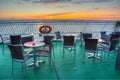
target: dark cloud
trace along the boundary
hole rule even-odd
[[[33,4],[34,3],[42,3],[44,1],[40,0],[31,0]]]
[[[63,2],[67,1],[65,2],[70,1],[72,0],[21,0],[24,1],[28,1],[29,3],[29,1],[37,3],[35,2],[43,2],[47,3],[58,2]]]
[[[101,8],[94,8],[94,10],[99,10]]]
[[[58,6],[55,7],[57,8],[63,8],[67,6],[58,5]]]
[[[16,3],[20,5],[24,4],[23,3],[23,2],[19,0],[15,0]]]
[[[32,1],[30,0],[22,0],[25,1]]]
[[[53,3],[66,2],[70,2],[76,4],[84,2],[97,2],[95,3],[100,2],[109,2],[114,0],[17,0],[19,1],[26,2],[39,3]]]
[[[71,2],[108,2],[113,0],[71,0]]]
[[[50,3],[63,2],[68,2],[72,0],[30,0],[34,3]]]

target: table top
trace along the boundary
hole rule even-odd
[[[44,42],[36,41],[32,41],[24,43],[24,46],[29,47],[39,47],[45,45],[45,43]]]
[[[98,42],[104,42],[106,41],[102,39],[98,39]]]

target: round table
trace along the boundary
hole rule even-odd
[[[46,44],[44,42],[36,41],[32,41],[24,43],[24,46],[29,47],[36,48],[37,47],[44,46]]]
[[[34,53],[33,51],[34,55],[33,53],[34,63],[32,63],[29,65],[27,66],[34,66],[35,68],[39,68],[39,65],[36,59],[37,48],[41,46],[44,46],[46,44],[44,42],[36,41],[32,41],[24,43],[25,48],[26,47],[30,47],[34,49]]]

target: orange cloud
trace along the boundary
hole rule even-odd
[[[80,12],[72,12],[64,13],[50,14],[46,14],[42,15],[44,14],[38,15],[35,17],[33,18],[40,19],[117,19],[118,20],[119,19],[120,21],[120,16],[119,15],[114,13],[115,12],[107,11],[98,11],[90,12],[90,13],[87,11],[82,12],[78,11]]]
[[[90,21],[90,19],[94,20],[99,19],[103,20],[104,19],[113,19],[120,20],[120,16],[117,11],[116,13],[113,11],[99,10],[100,11],[93,10],[95,11],[89,11],[91,12],[87,11],[81,12],[82,11],[74,12],[66,12],[62,13],[48,14],[37,14],[33,13],[35,14],[31,13],[21,13],[23,14],[19,13],[10,13],[12,14],[8,13],[10,14],[4,13],[6,14],[1,14],[1,18],[15,18],[30,19],[89,19]],[[14,16],[11,16],[12,15]]]

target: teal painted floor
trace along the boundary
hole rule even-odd
[[[117,52],[117,51],[112,53],[110,59],[110,61],[107,61],[106,58],[101,60],[96,60],[95,64],[92,59],[87,58],[85,59],[85,63],[83,63],[83,59],[82,56],[83,52],[83,48],[81,47],[79,42],[77,42],[76,49],[76,55],[74,58],[73,53],[74,52],[67,50],[65,50],[65,55],[63,59],[62,54],[63,54],[62,49],[62,43],[60,42],[54,42],[54,44],[55,58],[53,59],[54,63],[54,66],[53,63],[51,67],[50,68],[47,58],[42,58],[40,59],[45,60],[45,63],[40,64],[40,68],[36,70],[35,71],[33,67],[27,67],[26,71],[21,69],[21,64],[16,62],[14,66],[14,73],[12,76],[11,71],[11,58],[9,50],[7,46],[5,46],[5,50],[3,52],[2,49],[2,45],[0,45],[0,80],[58,80],[56,79],[61,80],[120,80],[120,71],[115,69],[115,60]],[[34,60],[32,59],[31,59],[26,63],[28,64],[32,61]],[[98,52],[101,53],[101,51]],[[107,58],[107,55],[106,56]]]

